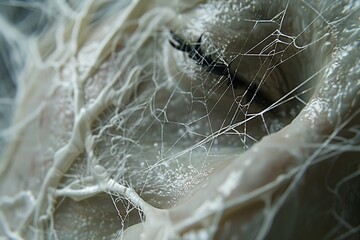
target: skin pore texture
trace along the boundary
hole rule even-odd
[[[17,1],[0,2],[1,50],[1,66],[0,113],[0,237],[7,239],[242,239],[358,239],[360,233],[360,177],[360,2],[356,0],[336,1],[302,0],[256,1],[166,1],[162,0],[86,1]],[[170,43],[193,45],[193,51],[184,51]],[[220,73],[213,70],[215,63],[227,67]]]

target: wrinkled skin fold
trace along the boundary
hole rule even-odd
[[[57,1],[5,3],[0,22],[3,46],[9,46],[0,59],[9,64],[1,69],[16,88],[15,96],[0,90],[0,141],[0,235],[10,239],[315,239],[356,239],[360,233],[359,203],[360,199],[360,110],[360,4],[356,1],[277,1],[271,4],[266,1],[118,1],[89,1]],[[192,46],[192,52],[174,46],[174,39]],[[222,66],[221,72],[210,68]],[[27,33],[26,26],[35,30]]]

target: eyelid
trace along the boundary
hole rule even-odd
[[[289,100],[287,95],[284,100],[284,94],[291,90],[288,86],[287,81],[284,74],[279,67],[274,68],[268,75],[268,68],[265,72],[266,80],[262,77],[257,81],[255,76],[263,74],[255,71],[263,70],[264,67],[269,67],[266,65],[262,65],[262,61],[272,63],[266,59],[271,59],[271,55],[262,57],[267,57],[259,62],[252,63],[253,56],[241,55],[237,52],[237,56],[241,56],[240,60],[233,59],[228,61],[216,56],[216,54],[208,53],[206,46],[202,40],[203,33],[201,34],[197,41],[188,41],[171,31],[172,39],[169,41],[173,48],[183,52],[188,55],[187,58],[193,61],[207,72],[205,77],[203,72],[201,72],[203,84],[208,75],[207,74],[211,73],[219,78],[218,84],[223,84],[227,81],[227,86],[231,88],[233,93],[229,92],[230,96],[222,95],[222,97],[227,97],[241,100],[240,101],[236,100],[242,107],[257,105],[256,110],[258,112],[266,109],[269,111],[279,107],[284,108],[284,104],[280,104],[279,100],[283,102],[287,102]],[[280,82],[282,84],[277,84],[269,85],[274,81]],[[283,86],[287,87],[284,92]],[[228,55],[225,51],[224,55]],[[252,72],[256,72],[253,74],[249,74]],[[273,75],[277,73],[277,77]],[[276,81],[272,79],[277,78]],[[272,109],[268,107],[273,106]],[[273,105],[278,102],[279,104]],[[211,85],[209,88],[213,88]],[[288,107],[286,103],[286,109]]]

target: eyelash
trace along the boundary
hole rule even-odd
[[[205,68],[209,72],[219,76],[227,76],[228,81],[228,85],[231,85],[233,89],[237,89],[242,83],[246,83],[247,81],[238,76],[236,77],[230,73],[230,63],[220,63],[213,59],[211,56],[204,53],[201,48],[202,44],[201,40],[202,38],[202,34],[199,38],[196,43],[192,44],[186,41],[178,35],[171,31],[172,39],[168,42],[176,49],[188,53],[188,58],[195,60],[197,64]],[[250,83],[245,94],[247,101],[250,102],[254,95],[257,94],[257,99],[261,104],[269,106],[269,101],[264,94],[259,91],[259,86],[255,83]]]
[[[222,63],[218,62],[212,58],[212,56],[204,53],[201,48],[202,44],[201,40],[202,38],[202,34],[194,45],[186,41],[178,35],[171,31],[170,32],[174,41],[169,40],[170,44],[176,49],[188,53],[189,58],[195,60],[197,64],[205,68],[209,72],[214,74],[220,76],[230,75],[229,64],[227,63]],[[233,77],[230,76],[228,86],[230,83],[235,90],[238,86],[240,84],[236,81],[232,81]]]

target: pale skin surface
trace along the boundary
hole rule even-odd
[[[359,217],[354,216],[359,198],[359,118],[360,64],[359,37],[360,7],[358,2],[278,1],[270,6],[266,1],[196,1],[178,1],[166,4],[161,1],[133,1],[121,4],[104,1],[86,1],[81,5],[68,5],[63,1],[49,1],[46,6],[16,2],[19,6],[38,9],[52,17],[52,24],[38,37],[29,37],[5,18],[1,18],[0,24],[6,31],[6,41],[18,43],[24,58],[25,67],[16,75],[17,92],[11,105],[10,123],[0,131],[6,142],[1,149],[0,176],[0,235],[13,239],[101,239],[239,239],[346,239],[359,236]],[[229,68],[224,75],[215,74],[205,65],[170,44],[174,37],[170,30],[185,42],[191,44],[202,43],[202,51]],[[241,82],[235,90],[229,79]]]

